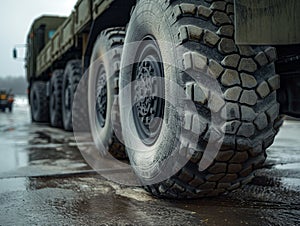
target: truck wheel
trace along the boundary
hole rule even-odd
[[[129,22],[122,59],[120,79],[120,91],[131,82],[140,78],[139,72],[144,72],[144,77],[151,76],[150,69],[157,68],[154,75],[163,77],[167,80],[175,81],[187,94],[187,99],[193,101],[197,110],[197,114],[184,110],[182,118],[176,117],[176,111],[166,102],[158,102],[147,112],[147,116],[163,118],[162,125],[158,125],[149,133],[149,126],[142,117],[145,113],[140,111],[127,96],[120,95],[120,110],[122,129],[127,152],[131,163],[140,180],[147,183],[160,176],[164,173],[157,170],[174,149],[178,141],[176,135],[186,131],[197,134],[196,150],[187,148],[179,150],[191,153],[192,157],[184,166],[177,170],[176,174],[166,180],[145,186],[147,190],[156,196],[172,198],[192,198],[210,196],[214,196],[237,188],[251,180],[253,171],[264,163],[266,156],[265,149],[271,145],[278,130],[279,105],[276,99],[276,91],[279,87],[279,77],[275,75],[274,62],[276,58],[275,48],[263,47],[239,46],[235,44],[234,35],[234,19],[233,0],[216,1],[176,0],[171,1],[151,0],[141,0],[137,4]],[[217,154],[212,159],[211,164],[202,171],[201,163],[204,157],[210,154],[203,151],[208,143],[208,139],[215,129],[211,119],[212,115],[216,115],[225,122],[223,128],[216,133],[224,133],[224,139],[218,150],[211,150]],[[144,145],[139,147],[151,150],[143,155],[130,146],[132,137],[125,136],[129,130],[133,130]],[[213,96],[213,92],[198,84],[210,84],[211,80],[216,81],[222,92],[220,96]],[[146,43],[134,48],[127,48],[128,43],[142,41]],[[165,99],[172,94],[166,85],[164,91]],[[193,142],[190,137],[184,137],[185,145]],[[133,106],[133,113],[124,110],[127,105]],[[185,103],[185,99],[177,101],[179,107]],[[136,89],[132,89],[132,96],[138,95]],[[134,56],[138,63],[131,63]],[[164,64],[155,63],[161,59]]]
[[[99,149],[103,149],[103,154],[107,149],[116,158],[126,158],[124,146],[121,144],[113,131],[113,123],[119,125],[119,113],[118,106],[114,105],[114,102],[117,101],[118,95],[118,85],[120,60],[125,36],[125,29],[120,27],[116,27],[102,31],[97,40],[94,46],[91,61],[92,63],[90,67],[88,85],[88,93],[89,115],[92,135],[96,145]]]
[[[72,60],[68,62],[64,71],[63,80],[62,104],[62,106],[63,126],[66,131],[72,131],[73,128],[72,123],[72,108],[73,100],[76,90],[78,84],[81,78],[82,74],[82,70],[81,61],[79,60]]]
[[[46,88],[46,82],[37,81],[35,82],[33,82],[33,83],[30,90],[30,101],[31,111],[32,121],[35,122],[49,122],[49,102],[47,97]]]
[[[49,105],[50,111],[50,120],[51,126],[61,128],[62,126],[62,90],[63,74],[63,70],[55,70],[52,74],[51,80],[50,97],[50,107]]]

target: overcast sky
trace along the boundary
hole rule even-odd
[[[26,37],[29,31],[32,22],[38,17],[44,14],[58,15],[63,16],[68,16],[73,8],[77,0],[7,0],[5,1],[1,1],[0,14],[0,77],[13,76],[25,76],[24,63],[16,61],[12,58],[12,50],[15,44],[26,44]]]

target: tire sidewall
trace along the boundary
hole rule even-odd
[[[62,125],[62,109],[60,101],[62,100],[62,91],[60,86],[59,88],[59,81],[61,81],[62,77],[62,71],[57,70],[55,71],[54,71],[52,76],[51,79],[50,87],[51,91],[49,103],[50,121],[51,125],[55,127],[61,127]],[[53,106],[52,102],[55,101],[55,105]]]
[[[72,117],[67,117],[66,102],[65,97],[66,87],[68,83],[71,84],[72,82],[71,76],[71,71],[70,64],[68,63],[65,70],[64,74],[63,83],[62,101],[63,125],[65,130],[71,130],[72,126],[71,125],[72,121]]]
[[[173,81],[177,84],[182,84],[178,75],[179,66],[177,61],[175,41],[172,32],[170,23],[165,17],[160,16],[164,14],[163,4],[157,4],[147,1],[139,3],[132,14],[125,41],[125,46],[122,58],[120,82],[120,89],[126,89],[132,80],[133,68],[135,61],[135,56],[138,50],[138,42],[142,41],[145,36],[150,35],[156,40],[161,52],[162,61],[171,63],[170,68],[164,65],[165,93],[164,121],[158,138],[154,144],[149,147],[145,145],[140,141],[136,144],[132,137],[139,139],[138,133],[134,122],[132,112],[129,107],[133,105],[131,96],[120,95],[120,113],[124,140],[129,158],[132,166],[140,178],[145,184],[158,182],[168,178],[173,175],[168,175],[169,172],[163,172],[163,165],[170,164],[168,157],[171,156],[173,151],[177,149],[178,145],[177,139],[181,131],[181,122],[176,114],[172,109],[172,105],[177,108],[182,107],[183,103],[181,102],[180,98],[176,99],[177,103],[168,103],[167,98],[172,88],[168,81]],[[124,106],[130,106],[126,109]]]
[[[63,123],[64,129],[68,131],[72,131],[73,127],[72,123],[72,119],[73,101],[77,84],[76,77],[75,73],[76,74],[75,70],[76,70],[79,68],[76,68],[73,64],[81,64],[81,61],[79,60],[72,60],[67,63],[64,73],[63,78],[62,105],[62,111]],[[66,87],[67,83],[69,83],[71,88],[70,95],[71,100],[70,101],[70,113],[71,114],[67,115],[67,111],[65,103],[65,97]]]
[[[97,41],[94,46],[92,55],[91,60],[92,63],[89,69],[88,84],[88,103],[89,117],[91,128],[91,132],[96,146],[102,154],[106,154],[109,148],[113,133],[113,128],[111,120],[112,108],[115,100],[114,95],[114,88],[113,83],[116,76],[116,72],[113,67],[114,63],[113,51],[109,50],[108,40],[104,37],[100,37]],[[103,66],[106,74],[107,94],[106,120],[103,129],[97,119],[96,112],[96,95],[97,91],[96,88],[98,76],[99,71],[101,66]]]
[[[40,98],[37,88],[37,84],[38,83],[34,82],[31,89],[30,95],[31,111],[32,120],[34,121],[38,121],[40,109],[39,110],[40,106],[40,100],[41,102]],[[34,102],[36,101],[37,105],[36,103],[37,109],[34,108]],[[36,98],[34,101],[34,94],[36,97]]]

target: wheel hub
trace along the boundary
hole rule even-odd
[[[65,92],[65,105],[66,109],[68,109],[69,111],[71,104],[71,86],[68,82],[67,87],[67,88]]]
[[[33,96],[33,103],[32,104],[34,109],[37,109],[38,107],[38,100],[37,95],[34,91]]]
[[[54,86],[52,89],[50,103],[50,108],[53,110],[55,110],[56,104],[56,98]]]
[[[164,113],[164,102],[162,98],[158,97],[158,93],[161,93],[160,87],[156,80],[157,77],[163,77],[163,69],[161,57],[158,45],[152,37],[151,38],[147,37],[141,46],[138,55],[138,63],[136,63],[133,78],[135,80],[133,90],[133,99],[134,103],[133,112],[135,124],[138,131],[139,135],[142,140],[144,144],[150,146],[156,141],[159,136],[162,125],[162,120]]]
[[[107,105],[107,87],[106,74],[104,69],[103,66],[102,66],[99,71],[96,86],[96,113],[98,121],[98,122],[102,128],[105,126],[106,119]]]
[[[134,100],[136,104],[137,111],[139,118],[148,129],[149,127],[151,122],[155,116],[155,108],[157,105],[158,98],[154,96],[153,91],[155,86],[153,77],[155,76],[154,74],[154,70],[151,64],[151,62],[147,61],[143,61],[139,67],[139,72],[137,77],[137,81],[135,85],[135,96]]]

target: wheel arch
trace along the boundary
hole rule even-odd
[[[88,42],[87,45],[86,50],[83,54],[84,56],[84,60],[83,64],[85,70],[89,67],[93,49],[94,45],[97,40],[98,37],[101,32],[102,31],[108,28],[115,27],[125,27],[129,21],[132,9],[132,7],[136,4],[137,0],[129,0],[125,1],[115,1],[111,4],[110,9],[101,14],[100,16],[93,21],[89,34]],[[118,15],[118,17],[115,16]]]

